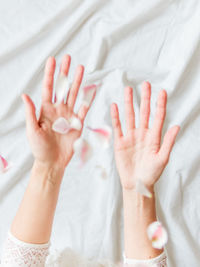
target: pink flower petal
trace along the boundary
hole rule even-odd
[[[5,173],[6,172],[11,168],[12,164],[6,161],[6,159],[0,155],[0,173]]]
[[[56,81],[55,88],[55,95],[56,103],[55,103],[56,105],[61,103],[62,101],[63,100],[64,100],[64,104],[65,103],[68,91],[69,91],[70,85],[69,81],[67,76],[62,73],[59,73],[59,74]]]
[[[80,158],[81,164],[81,166],[85,164],[90,158],[92,154],[92,148],[88,142],[84,139],[82,138],[77,139],[74,143],[73,148],[75,153],[77,153]]]
[[[99,83],[99,85],[91,84],[92,85],[88,85],[83,88],[83,101],[82,99],[83,104],[87,106],[88,108],[90,105],[92,100],[95,93],[97,89],[100,85]]]
[[[147,188],[141,180],[142,179],[137,179],[136,184],[136,191],[141,194],[149,198],[152,198],[152,194]]]
[[[167,242],[168,241],[168,237],[166,229],[162,226],[161,222],[155,221],[157,222],[154,222],[148,226],[147,231],[148,238],[151,240],[152,244],[153,247],[158,249],[162,249]]]
[[[54,122],[52,126],[52,129],[56,132],[63,134],[69,133],[68,132],[72,129],[74,129],[80,131],[82,128],[82,124],[79,118],[73,116],[67,120],[66,118],[62,117],[60,117],[56,120]]]
[[[111,127],[107,125],[104,126],[99,128],[93,128],[89,126],[87,126],[88,129],[94,132],[99,141],[104,148],[107,148],[109,146],[110,138],[111,140],[112,131]]]
[[[70,129],[71,128],[69,122],[63,117],[59,117],[52,125],[52,129],[56,132],[63,134],[69,133],[68,132]]]

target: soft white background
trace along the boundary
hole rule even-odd
[[[169,266],[177,266],[198,267],[200,260],[200,140],[200,23],[200,0],[129,0],[123,1],[95,0],[91,1],[73,0],[69,1],[61,0],[36,0],[32,1],[22,0],[7,0],[0,3],[0,153],[14,164],[12,169],[6,174],[0,176],[0,251],[11,222],[22,198],[28,181],[33,160],[25,132],[25,117],[24,108],[20,95],[25,92],[33,98],[39,112],[41,100],[41,87],[45,61],[50,54],[56,57],[58,67],[64,53],[68,53],[73,57],[69,76],[72,80],[76,64],[84,64],[87,79],[94,81],[100,80],[103,84],[97,94],[95,102],[86,120],[86,125],[97,126],[103,123],[111,124],[109,107],[113,101],[118,102],[122,121],[124,131],[124,119],[123,88],[127,85],[133,86],[135,110],[137,116],[140,100],[141,81],[148,80],[152,85],[152,106],[151,121],[154,114],[157,94],[162,87],[168,91],[168,107],[164,130],[175,124],[181,124],[181,129],[168,166],[157,185],[158,216],[169,231],[169,241],[166,248],[169,259]],[[51,242],[58,249],[69,246],[90,258],[109,258],[114,261],[121,259],[123,248],[123,239],[122,202],[121,189],[114,162],[112,145],[106,151],[99,148],[86,128],[83,134],[94,146],[94,156],[86,166],[80,171],[76,155],[66,170],[56,212]],[[108,179],[102,179],[99,169],[94,168],[98,164],[102,165],[107,169]]]

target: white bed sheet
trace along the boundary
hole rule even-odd
[[[72,79],[76,65],[80,63],[85,66],[85,77],[91,81],[102,81],[102,86],[98,92],[93,106],[86,120],[86,125],[97,126],[103,123],[111,124],[109,108],[110,104],[115,101],[119,104],[122,120],[122,126],[125,131],[123,115],[123,88],[127,85],[133,86],[136,116],[139,108],[141,83],[145,79],[152,83],[152,119],[154,114],[157,94],[162,87],[168,91],[168,110],[164,130],[174,124],[181,124],[181,129],[168,166],[157,185],[158,215],[169,231],[169,241],[166,248],[169,258],[169,266],[196,267],[200,264],[200,119],[200,28],[200,1],[196,0],[133,0],[121,1],[95,0],[91,1],[73,0],[41,0],[30,1],[22,0],[7,0],[0,3],[0,153],[15,164],[13,168],[0,178],[0,252],[8,229],[26,188],[33,160],[25,132],[25,119],[24,108],[20,95],[25,92],[33,98],[39,112],[41,100],[41,86],[45,61],[49,55],[55,56],[58,66],[64,53],[72,54],[70,77]],[[52,236],[52,242],[57,249],[69,246],[79,251],[89,258],[108,258],[114,261],[122,260],[123,242],[122,198],[120,185],[114,162],[112,146],[104,151],[95,146],[95,141],[89,132],[85,129],[83,134],[95,147],[95,155],[81,171],[77,167],[77,157],[75,156],[66,171],[56,212]],[[108,177],[102,180],[100,170],[95,168],[99,163],[107,169]]]

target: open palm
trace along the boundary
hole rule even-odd
[[[154,183],[158,180],[164,169],[169,159],[170,153],[171,151],[180,127],[179,126],[175,126],[168,130],[164,137],[163,143],[161,146],[161,135],[166,112],[167,94],[165,90],[161,90],[158,97],[156,113],[152,129],[148,128],[150,112],[151,86],[148,82],[144,82],[142,88],[142,93],[140,109],[140,121],[138,129],[135,126],[135,117],[133,103],[133,91],[131,87],[125,87],[125,111],[127,134],[123,135],[120,122],[118,109],[117,105],[113,103],[111,107],[111,114],[115,137],[115,153],[116,165],[120,176],[122,187],[125,189],[134,189],[136,184],[136,179],[141,179],[146,186],[150,189],[153,189]]]
[[[26,109],[27,136],[35,159],[42,163],[52,164],[56,163],[61,164],[66,167],[73,155],[73,145],[75,140],[80,137],[82,130],[71,129],[67,134],[61,134],[52,130],[52,125],[57,118],[62,117],[68,119],[73,116],[77,117],[81,122],[83,127],[84,120],[90,106],[82,105],[76,115],[73,111],[79,89],[83,76],[84,68],[81,64],[77,68],[74,80],[68,94],[66,104],[63,100],[59,105],[55,105],[52,101],[54,75],[56,62],[54,58],[50,57],[46,62],[42,92],[42,103],[40,111],[39,119],[37,120],[35,112],[35,105],[29,96],[24,94],[22,96]],[[69,55],[64,55],[61,65],[60,70],[64,75],[67,75],[69,70],[71,59]]]

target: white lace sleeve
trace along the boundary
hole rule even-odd
[[[108,267],[132,267],[165,267],[167,266],[165,253],[163,253],[157,257],[149,260],[138,260],[130,259],[126,258],[123,252],[123,263],[118,265],[113,263],[109,260],[95,261],[86,259],[83,255],[81,255],[74,251],[70,248],[66,248],[62,250],[53,249],[50,254],[49,250],[50,246],[50,242],[45,244],[32,244],[21,241],[14,237],[9,230],[6,241],[3,248],[2,258],[0,266],[3,267],[67,267],[103,267],[101,266]]]
[[[156,267],[167,267],[167,258],[165,252],[164,252],[157,257],[147,260],[140,260],[130,259],[126,258],[125,253],[123,253],[124,263],[124,267]]]
[[[40,267],[44,267],[45,261],[48,254],[48,250],[50,245],[50,241],[49,243],[41,244],[33,244],[24,242],[19,240],[12,235],[10,231],[9,230],[7,237],[7,238],[3,247],[1,263],[0,266],[3,267],[23,267],[28,266],[30,267],[35,266]]]

